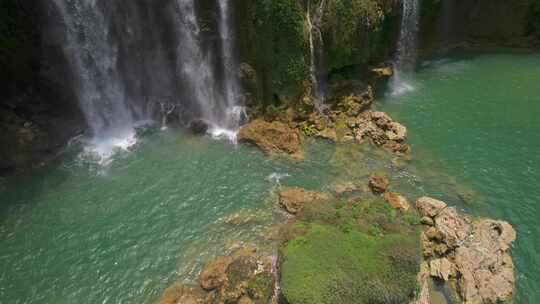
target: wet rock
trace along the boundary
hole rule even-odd
[[[204,267],[199,277],[199,280],[202,287],[207,290],[211,290],[219,287],[223,285],[226,279],[226,272],[229,266],[233,261],[233,257],[222,257],[213,261]]]
[[[195,120],[194,120],[189,124],[188,128],[192,133],[197,134],[204,134],[208,131],[209,127],[208,123],[206,121],[199,119]]]
[[[286,211],[292,214],[297,214],[304,206],[306,204],[316,201],[327,201],[331,199],[331,195],[326,193],[304,190],[306,189],[295,187],[280,187],[278,194],[279,198],[279,202],[283,207]]]
[[[327,128],[328,129],[324,129],[318,132],[316,135],[321,138],[330,140],[334,142],[337,142],[338,140],[337,134],[335,130]]]
[[[301,160],[304,156],[301,139],[299,132],[288,125],[288,124],[276,121],[272,122],[267,122],[261,119],[256,119],[241,128],[238,135],[238,140],[244,142],[249,142],[254,144],[260,148],[265,154],[273,156],[280,155],[288,155],[293,158]]]
[[[447,206],[444,202],[428,197],[422,197],[417,200],[416,205],[417,208],[419,212],[422,216],[424,216],[432,218],[439,214],[439,212],[443,210]]]
[[[402,195],[398,193],[394,192],[386,192],[384,195],[385,200],[389,203],[392,208],[398,209],[405,212],[409,210],[410,209],[410,205],[406,198]]]
[[[433,277],[441,279],[447,282],[454,272],[453,269],[453,264],[446,258],[438,258],[440,259],[435,259],[430,261],[429,266],[430,264],[430,275]]]
[[[390,183],[388,178],[382,173],[374,173],[370,174],[369,186],[371,190],[374,194],[381,194],[385,192],[386,192],[389,187]]]
[[[175,283],[166,289],[156,304],[203,304],[210,303],[208,300],[207,293],[198,286],[194,285],[192,286],[179,283]]]

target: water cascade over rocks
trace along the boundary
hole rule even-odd
[[[400,34],[398,42],[398,48],[396,57],[393,64],[394,70],[394,75],[391,84],[391,95],[399,95],[414,89],[411,83],[411,75],[416,65],[417,53],[417,47],[419,20],[420,0],[403,0],[402,3],[403,7]]]
[[[219,10],[219,23],[210,26],[210,31],[218,33],[219,42],[214,43],[210,41],[214,35],[202,31],[199,18],[200,4],[193,0],[161,0],[160,6],[141,1],[131,1],[127,4],[117,0],[98,0],[94,1],[74,0],[54,0],[51,7],[58,15],[61,26],[59,43],[62,47],[73,79],[71,85],[89,128],[86,150],[101,159],[108,159],[117,148],[126,149],[135,142],[136,128],[151,121],[162,123],[162,129],[166,129],[168,121],[176,120],[185,125],[197,122],[207,125],[209,134],[235,139],[236,130],[245,118],[245,112],[240,104],[241,88],[236,71],[238,66],[235,54],[230,5],[229,0],[219,0],[212,4]]]

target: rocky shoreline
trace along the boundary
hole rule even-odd
[[[367,180],[351,180],[337,184],[326,192],[283,186],[277,189],[277,204],[289,215],[289,220],[282,224],[276,245],[279,254],[258,252],[256,248],[245,248],[211,262],[202,270],[197,285],[175,284],[168,288],[157,303],[164,304],[185,303],[189,304],[230,303],[405,303],[418,304],[441,303],[498,303],[512,300],[515,287],[514,267],[509,251],[517,235],[511,225],[502,221],[474,218],[459,212],[442,201],[427,197],[418,198],[413,204],[402,194],[392,191],[391,181],[382,172],[373,172]],[[372,111],[373,89],[369,86],[359,93],[342,96],[333,106],[318,112],[308,90],[298,105],[284,109],[270,119],[263,117],[253,120],[241,129],[238,137],[239,141],[254,144],[270,157],[287,157],[301,162],[305,157],[305,146],[309,138],[318,138],[337,143],[369,143],[405,160],[412,151],[406,143],[407,129],[383,112]],[[448,292],[443,298],[434,285],[443,286]]]

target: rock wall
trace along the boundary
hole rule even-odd
[[[60,50],[50,46],[46,38],[47,34],[43,30],[46,20],[45,16],[51,13],[46,7],[31,1],[3,0],[0,5],[0,79],[2,86],[0,93],[0,147],[0,176],[30,167],[41,162],[45,158],[53,157],[56,151],[74,134],[80,130],[80,113],[66,87],[66,83],[60,80],[59,75],[69,75],[64,66]]]
[[[422,6],[422,16],[421,39],[422,47],[427,49],[435,47],[458,45],[501,46],[522,47],[538,46],[540,41],[540,0],[517,0],[513,1],[497,0],[424,0]]]

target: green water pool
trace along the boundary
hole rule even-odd
[[[413,91],[399,96],[389,96],[381,100],[379,107],[407,126],[414,156],[427,164],[424,168],[440,168],[477,193],[479,199],[467,205],[457,200],[451,203],[478,215],[499,218],[509,221],[518,231],[518,239],[513,250],[513,256],[518,269],[517,285],[518,289],[517,303],[540,303],[540,122],[540,54],[526,51],[512,52],[502,50],[495,52],[454,52],[424,63],[414,77]]]

